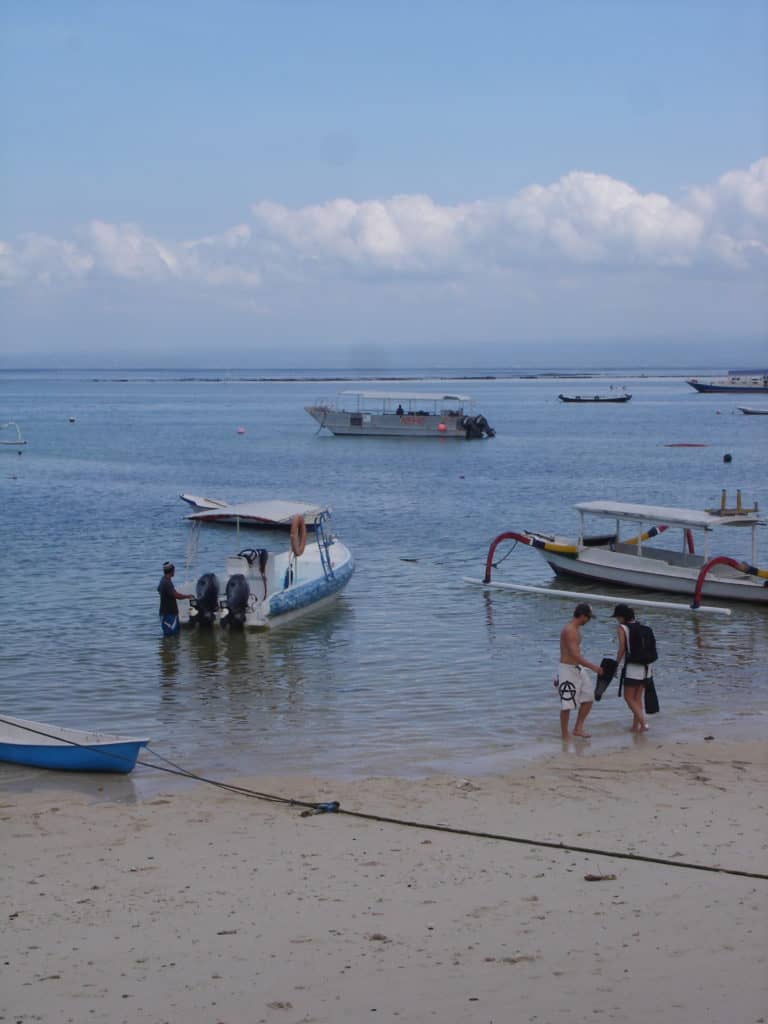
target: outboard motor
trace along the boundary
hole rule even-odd
[[[196,595],[191,604],[196,611],[194,621],[201,626],[209,627],[214,624],[219,608],[219,601],[220,585],[217,576],[213,573],[205,573],[198,580],[196,586]]]
[[[234,629],[242,629],[245,623],[250,595],[250,588],[246,578],[243,574],[239,573],[229,577],[226,588],[226,602],[228,611],[226,616],[222,617],[221,624]]]
[[[466,440],[475,439],[479,439],[485,436],[490,437],[495,437],[495,432],[483,415],[472,416],[463,416],[458,422],[459,427],[465,431]]]

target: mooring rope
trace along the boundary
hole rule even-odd
[[[342,809],[338,801],[317,802],[301,800],[263,792],[247,787],[215,780],[183,768],[148,746],[147,750],[155,757],[167,763],[170,767],[138,759],[136,763],[149,768],[210,785],[235,794],[289,806],[303,807],[306,813],[335,813],[352,818],[405,827],[556,850],[572,852],[699,871],[768,881],[768,874],[658,857],[642,854],[588,847],[568,843],[543,840],[400,818],[367,812]],[[122,756],[104,751],[27,726],[22,727],[28,731],[121,760],[130,760]],[[0,717],[0,721],[18,727],[16,723]]]

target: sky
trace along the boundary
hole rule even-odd
[[[3,0],[0,16],[0,367],[350,367],[765,366],[768,354],[768,0],[540,0],[536,3],[438,0],[248,0],[95,2]]]

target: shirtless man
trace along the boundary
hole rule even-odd
[[[572,736],[585,739],[590,735],[584,732],[584,723],[591,709],[594,698],[594,681],[587,673],[587,669],[599,674],[601,670],[599,665],[590,662],[580,654],[580,628],[591,619],[593,614],[591,606],[586,603],[578,603],[575,608],[573,617],[560,632],[560,661],[558,675],[561,705],[560,716],[562,740],[569,740],[569,717],[571,709],[579,708]]]

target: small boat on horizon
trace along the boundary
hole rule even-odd
[[[335,435],[348,436],[477,439],[495,437],[495,431],[482,414],[474,414],[468,409],[473,400],[468,396],[447,394],[443,395],[424,393],[345,391],[340,393],[336,403],[322,401],[316,405],[305,406],[305,411],[323,427]]]
[[[702,595],[710,599],[743,601],[768,606],[768,569],[757,569],[757,528],[766,523],[759,515],[757,502],[752,509],[743,508],[739,490],[734,508],[728,508],[724,490],[719,508],[704,510],[604,501],[588,501],[574,505],[579,517],[578,535],[574,538],[551,535],[536,531],[508,531],[500,534],[490,543],[483,583],[490,584],[496,548],[503,540],[515,541],[535,548],[556,575],[634,587],[639,589],[689,595],[694,609],[700,606]],[[721,555],[712,556],[709,549],[711,532],[720,526],[751,529],[751,563]],[[647,542],[674,527],[682,532],[682,546],[662,547]],[[613,521],[611,532],[591,536],[584,530],[587,515]],[[621,537],[621,526],[627,522],[636,524],[631,536]],[[697,553],[694,540],[695,531],[703,538],[703,549]]]
[[[559,400],[564,403],[579,404],[591,403],[618,404],[623,404],[631,400],[632,396],[623,387],[620,393],[596,394],[591,396],[587,395],[579,395],[569,396],[562,393],[558,395]]]
[[[768,369],[760,370],[729,370],[727,377],[708,381],[701,381],[697,378],[689,378],[686,383],[700,393],[768,393]]]
[[[768,415],[768,407],[763,408],[751,407],[739,407],[741,412],[746,415]]]
[[[1,715],[0,720],[0,761],[33,767],[67,771],[104,772],[127,774],[134,769],[140,749],[149,743],[149,738],[136,738],[62,727]]]

